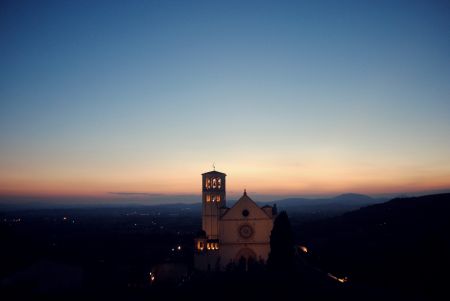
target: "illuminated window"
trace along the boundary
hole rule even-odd
[[[211,244],[209,243],[207,243],[207,249],[210,250],[211,248]]]
[[[221,200],[221,199],[220,195],[214,195],[211,197],[211,201],[214,202],[220,202]]]
[[[218,181],[218,185],[217,185],[220,190],[221,188],[221,180],[219,177]]]
[[[208,177],[206,180],[206,184],[205,185],[206,189],[210,189],[211,187],[211,181]]]
[[[208,193],[208,195],[206,195],[206,202],[210,202],[211,201],[211,197]]]
[[[217,243],[213,244],[216,246],[214,246],[217,251],[219,248],[219,244]]]
[[[197,246],[198,250],[202,251],[204,248],[204,243],[202,241],[198,241]]]
[[[213,178],[212,183],[212,187],[214,190],[217,186],[217,179],[215,178]]]

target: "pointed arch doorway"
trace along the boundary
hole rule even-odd
[[[249,248],[243,248],[238,251],[238,252],[235,258],[235,262],[239,265],[238,266],[246,271],[248,271],[249,267],[249,263],[250,265],[255,262],[256,262],[257,258],[256,253],[252,250]]]

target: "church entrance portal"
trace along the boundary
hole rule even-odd
[[[248,248],[244,248],[240,250],[239,251],[235,258],[235,262],[237,263],[239,267],[246,271],[248,271],[249,267],[251,264],[256,262],[257,258],[256,253],[252,250]]]

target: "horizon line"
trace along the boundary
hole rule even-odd
[[[112,195],[125,196],[118,198],[109,198],[106,196],[97,197],[93,196],[51,196],[13,195],[15,196],[0,195],[0,206],[16,207],[29,206],[54,206],[58,207],[71,206],[99,206],[103,207],[108,206],[130,206],[137,205],[150,206],[184,204],[188,205],[192,205],[201,203],[201,194],[156,194],[138,193],[122,192],[119,194],[113,193]],[[260,200],[256,199],[255,201],[265,203],[272,202],[276,202],[287,199],[311,199],[309,200],[328,198],[335,198],[341,196],[350,194],[367,196],[376,199],[392,199],[400,197],[414,197],[446,193],[450,193],[450,188],[413,192],[403,192],[376,194],[369,194],[349,192],[323,195],[290,195],[250,193],[250,196],[259,197],[263,196],[265,200]],[[235,201],[241,196],[235,194],[227,201]],[[125,198],[130,195],[134,195],[134,198]],[[144,198],[151,195],[152,199]],[[188,197],[192,199],[181,199]],[[104,201],[109,199],[109,203]]]

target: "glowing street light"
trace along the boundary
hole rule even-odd
[[[333,279],[341,283],[349,282],[347,281],[349,280],[348,277],[339,278],[335,276],[330,273],[328,273],[328,276]]]
[[[155,280],[155,276],[151,271],[149,274],[151,283],[153,283]]]
[[[298,248],[304,253],[308,253],[308,250],[306,246],[301,246],[301,244]]]

